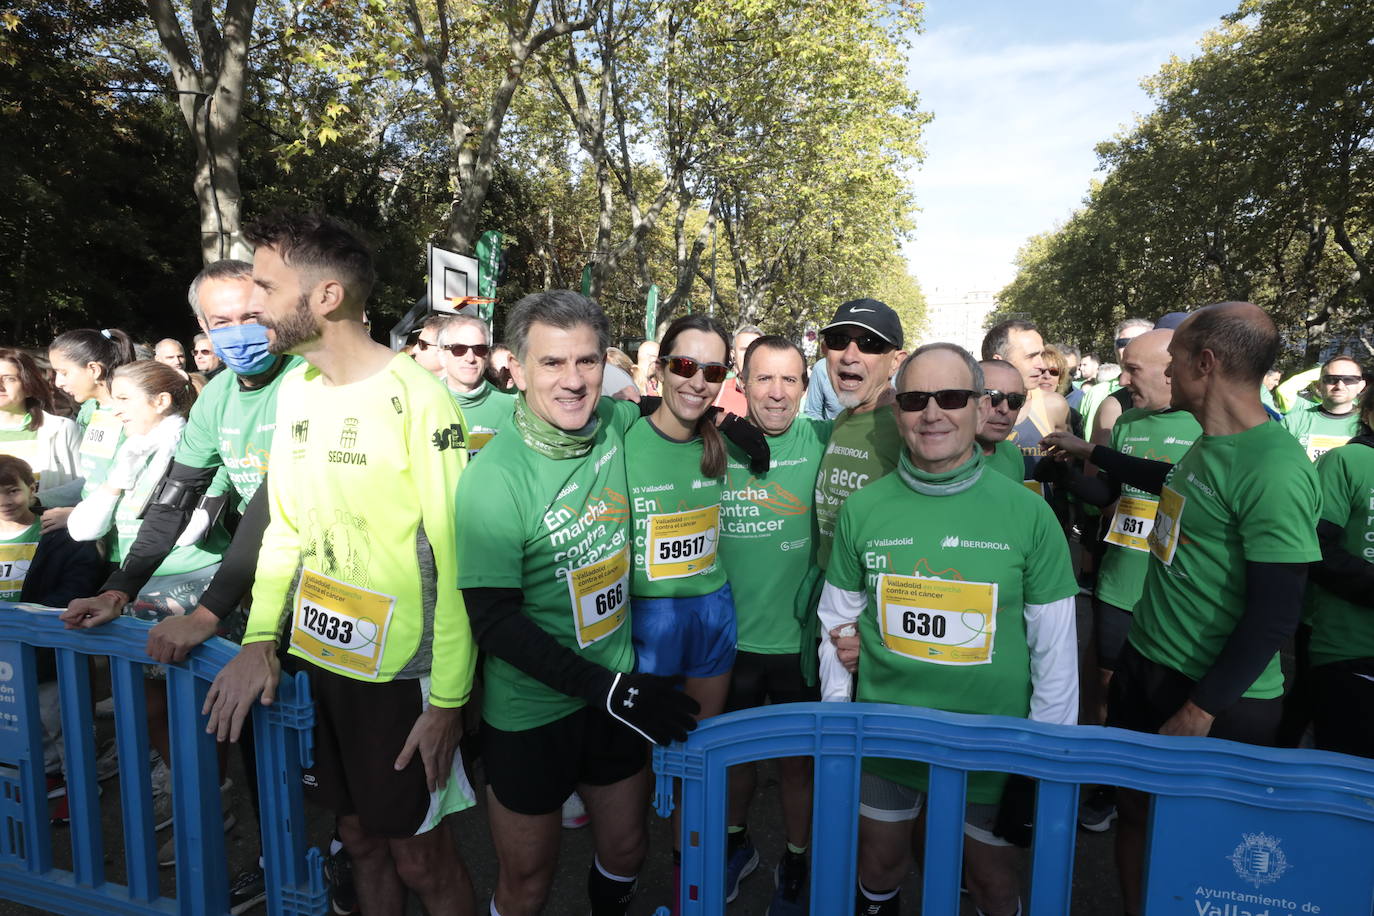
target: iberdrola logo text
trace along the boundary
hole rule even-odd
[[[1010,546],[1004,543],[990,541],[965,539],[957,535],[948,535],[942,539],[940,547],[945,548],[983,549],[1007,551],[1011,550]]]

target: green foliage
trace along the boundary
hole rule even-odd
[[[1046,326],[1051,337],[1101,348],[1115,321],[1130,314],[1152,317],[1214,301],[1243,298],[1263,306],[1279,323],[1293,352],[1313,361],[1324,350],[1366,341],[1374,311],[1374,123],[1374,9],[1365,4],[1292,0],[1247,0],[1203,41],[1200,55],[1190,60],[1173,59],[1145,84],[1158,104],[1137,126],[1097,148],[1108,176],[1093,187],[1082,208],[1056,231],[1030,239],[1018,257],[1018,276],[1001,294],[1002,312],[1026,313]]]

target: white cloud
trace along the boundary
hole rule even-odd
[[[1162,35],[1117,41],[1077,40],[1043,44],[1015,43],[996,46],[984,30],[962,25],[937,28],[917,37],[911,50],[908,83],[922,95],[922,107],[935,115],[925,132],[926,160],[909,178],[919,206],[916,239],[905,247],[910,267],[925,288],[999,288],[1012,278],[1014,254],[1027,238],[1061,223],[1080,203],[1097,169],[1094,146],[1117,133],[1152,105],[1139,83],[1173,55],[1190,56],[1210,22]]]

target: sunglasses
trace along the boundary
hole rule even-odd
[[[196,349],[192,351],[194,355],[211,355],[214,351],[211,349]]]
[[[985,394],[989,395],[991,406],[995,408],[999,406],[1005,401],[1012,410],[1020,410],[1027,400],[1027,395],[1023,394],[1014,394],[1006,393],[996,389],[986,389]]]
[[[1347,387],[1352,387],[1363,381],[1363,377],[1356,375],[1323,375],[1321,380],[1322,384],[1330,386],[1338,383],[1342,383]]]
[[[852,335],[839,331],[827,331],[822,334],[823,343],[828,350],[842,351],[846,349],[852,341],[857,346],[860,352],[871,355],[884,354],[896,348],[887,341],[874,333],[865,333],[857,335]]]
[[[1126,348],[1126,346],[1133,338],[1115,338],[1115,346],[1118,350]]]
[[[1052,367],[1050,367],[1043,370],[1044,373],[1052,377],[1058,377],[1061,373],[1060,369]]]
[[[446,350],[454,356],[460,358],[466,355],[470,349],[478,359],[485,359],[489,354],[491,349],[489,345],[469,345],[456,343],[448,345],[435,345],[442,350]]]
[[[917,391],[909,391],[896,394],[896,401],[899,408],[907,412],[918,412],[924,410],[932,398],[941,410],[956,410],[966,407],[970,398],[979,396],[979,392],[966,389],[944,389],[935,392]]]
[[[701,371],[706,382],[713,383],[723,382],[728,374],[728,366],[720,363],[702,363],[689,357],[681,356],[670,356],[661,358],[659,362],[675,375],[689,379],[695,376],[697,372]]]

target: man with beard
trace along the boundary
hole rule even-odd
[[[476,655],[458,583],[453,496],[467,457],[460,415],[450,395],[410,359],[372,341],[364,324],[364,308],[375,277],[371,253],[351,229],[328,216],[280,214],[250,227],[244,234],[255,246],[252,307],[274,353],[295,352],[307,360],[280,384],[276,424],[282,435],[272,452],[266,484],[271,518],[263,539],[244,647],[219,674],[206,696],[209,732],[235,741],[253,703],[271,704],[280,672],[275,643],[289,613],[290,653],[307,673],[315,703],[314,764],[303,773],[309,794],[336,812],[341,839],[351,855],[361,909],[371,914],[403,914],[407,891],[415,892],[429,913],[473,913],[473,888],[443,818],[475,803],[458,750],[462,710],[471,690]],[[385,492],[385,511],[377,512],[376,494]]]
[[[1024,474],[1024,463],[1020,449],[1008,439],[1014,428],[1017,415],[1026,402],[1026,389],[1021,373],[1010,364],[1002,360],[981,360],[990,409],[978,431],[976,438],[989,468],[1017,482],[1021,482]]]
[[[826,567],[836,522],[843,503],[850,495],[896,468],[902,443],[891,409],[886,409],[893,401],[892,375],[903,358],[903,331],[899,317],[888,305],[873,299],[856,299],[841,305],[828,325],[821,330],[828,374],[844,411],[837,419],[816,480],[814,503],[818,526],[817,563],[823,571]]]

